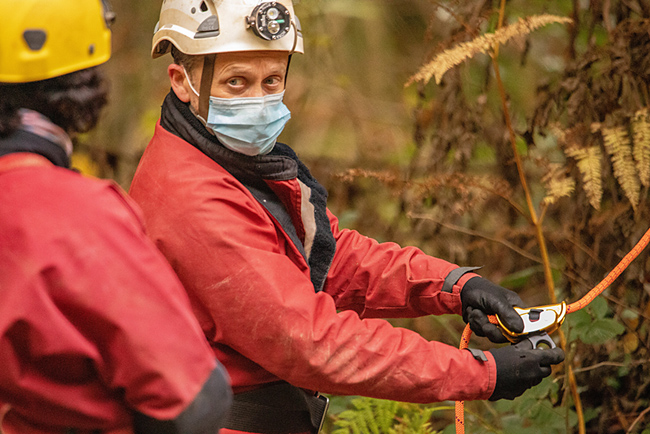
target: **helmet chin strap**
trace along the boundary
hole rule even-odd
[[[216,58],[216,54],[209,54],[204,56],[203,67],[199,92],[199,107],[198,112],[199,116],[205,120],[207,119],[209,108],[209,101],[211,93],[212,82],[214,73],[214,66]]]
[[[284,82],[285,88],[286,89],[287,78],[288,76],[289,71],[289,67],[291,63],[292,56],[294,53],[297,45],[298,37],[298,29],[295,23],[292,20],[291,24],[294,30],[294,40],[292,48],[290,52],[289,53],[287,66],[285,76]]]

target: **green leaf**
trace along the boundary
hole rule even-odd
[[[582,330],[579,336],[580,340],[586,344],[601,344],[621,334],[625,331],[625,327],[615,320],[604,318],[602,319],[598,319],[592,322],[589,326]]]
[[[543,268],[540,266],[535,266],[524,269],[518,271],[507,276],[502,280],[500,281],[500,285],[507,288],[514,289],[523,287],[533,276],[543,271]]]
[[[516,412],[523,417],[529,418],[534,416],[538,413],[539,409],[539,403],[538,399],[528,396],[522,396],[517,400]]]
[[[593,315],[595,319],[605,318],[609,310],[606,300],[602,297],[597,297],[589,304],[588,309]]]
[[[586,422],[588,422],[592,420],[597,418],[600,415],[601,411],[601,407],[596,407],[598,408],[586,408],[584,411],[584,417]]]
[[[538,427],[543,428],[547,433],[551,428],[560,429],[564,429],[566,424],[565,415],[565,410],[554,408],[549,401],[540,401],[536,414],[532,417],[533,421]],[[572,427],[577,421],[577,415],[574,414],[572,418],[570,414],[569,422]]]
[[[519,136],[518,136],[516,140],[516,144],[517,152],[521,155],[527,155],[528,151],[528,145],[523,137]]]
[[[583,310],[579,310],[567,316],[566,323],[569,328],[574,335],[572,336],[579,338],[583,333],[587,331],[592,322],[592,318],[587,312]]]
[[[550,395],[555,395],[559,389],[559,385],[553,381],[550,377],[545,377],[539,385],[531,388],[526,391],[530,396],[540,400],[546,398]]]
[[[474,146],[473,155],[475,159],[479,162],[483,162],[483,163],[496,161],[496,153],[493,147],[488,144],[489,143],[483,142],[479,142]]]

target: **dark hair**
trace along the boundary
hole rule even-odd
[[[24,108],[34,110],[42,114],[69,133],[76,133],[87,132],[95,126],[98,120],[102,109],[107,104],[108,85],[102,73],[97,66],[50,79],[26,83],[0,83],[0,137],[10,136],[20,125],[19,109]]]
[[[196,66],[201,66],[201,58],[204,56],[196,55],[189,55],[182,52],[178,49],[172,44],[171,47],[171,54],[175,63],[181,66],[185,67],[188,73]]]

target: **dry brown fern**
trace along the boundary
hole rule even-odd
[[[501,28],[494,33],[482,35],[470,41],[461,43],[438,54],[434,59],[423,66],[407,81],[406,86],[418,81],[428,83],[432,77],[435,77],[436,83],[440,84],[443,76],[447,71],[479,53],[489,53],[495,46],[504,44],[513,38],[526,36],[536,29],[552,23],[572,23],[571,18],[545,14],[524,18],[520,18],[517,23]]]
[[[603,191],[601,174],[602,172],[602,154],[599,146],[593,146],[586,148],[568,148],[565,155],[576,159],[578,168],[582,176],[583,182],[583,187],[591,204],[595,209],[599,210]]]
[[[336,175],[341,181],[350,183],[359,178],[366,178],[375,179],[386,185],[395,185],[400,183],[399,176],[394,173],[387,171],[376,171],[354,168]]]
[[[610,128],[604,126],[601,131],[604,140],[605,148],[610,156],[612,163],[614,175],[619,183],[625,195],[631,203],[635,210],[638,205],[640,197],[640,182],[637,174],[632,155],[631,141],[628,133],[625,127],[621,126],[615,126]]]
[[[547,173],[542,179],[546,189],[546,196],[543,200],[543,204],[550,205],[556,203],[559,198],[571,196],[575,189],[575,180],[567,176],[563,165],[557,164],[551,164]]]
[[[650,111],[647,107],[636,112],[632,123],[632,127],[634,140],[634,146],[633,153],[640,181],[644,187],[650,187]]]

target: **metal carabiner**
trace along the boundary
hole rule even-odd
[[[538,343],[546,343],[554,349],[555,345],[549,335],[558,329],[565,319],[567,312],[567,306],[564,301],[558,304],[524,308],[514,307],[515,311],[519,314],[522,319],[525,327],[521,333],[514,332],[508,329],[497,315],[498,327],[506,338],[512,343],[516,343],[528,338],[533,344],[533,348],[537,348]]]

